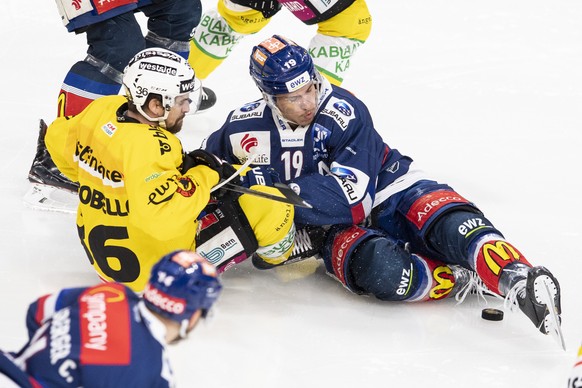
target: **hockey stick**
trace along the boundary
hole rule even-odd
[[[312,208],[310,204],[305,201],[298,195],[288,186],[282,183],[275,183],[274,185],[285,197],[280,197],[272,194],[260,192],[255,190],[250,189],[245,187],[227,183],[221,187],[226,190],[244,194],[247,194],[269,199],[276,201],[285,203],[293,205],[297,207]]]
[[[250,157],[247,160],[244,164],[229,177],[226,179],[220,182],[211,189],[211,193],[219,189],[223,186],[227,184],[242,173],[254,160],[258,155],[259,154],[255,154]]]

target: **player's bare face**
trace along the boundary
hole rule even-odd
[[[294,92],[276,96],[276,103],[284,118],[301,126],[306,126],[312,123],[315,116],[317,105],[317,90],[312,81],[311,83]]]
[[[190,110],[190,105],[191,101],[188,94],[176,97],[175,104],[171,109],[166,120],[166,129],[170,132],[174,134],[178,133],[182,129],[183,121],[185,116]]]

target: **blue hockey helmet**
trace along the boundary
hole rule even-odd
[[[314,66],[313,60],[306,49],[298,45],[292,41],[279,35],[274,35],[253,48],[250,59],[250,73],[258,88],[265,94],[273,96],[290,93],[306,85],[311,81],[319,81],[319,75]]]
[[[181,323],[180,335],[183,339],[186,336],[190,320],[198,310],[202,310],[202,316],[205,317],[219,295],[222,287],[217,277],[217,272],[215,267],[200,255],[192,251],[177,250],[161,258],[159,262],[155,264],[152,270],[150,279],[143,293],[144,302],[149,309],[162,316]]]

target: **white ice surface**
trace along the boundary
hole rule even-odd
[[[383,303],[371,298],[352,295],[327,275],[318,261],[308,261],[276,271],[259,272],[246,263],[223,275],[225,288],[213,319],[200,326],[187,341],[170,348],[180,387],[488,387],[564,387],[582,337],[581,279],[582,273],[580,171],[582,164],[582,1],[423,0],[405,1],[368,0],[374,21],[373,33],[354,60],[344,85],[366,102],[387,144],[411,156],[436,178],[450,184],[477,204],[532,263],[549,267],[561,283],[566,353],[548,337],[541,335],[521,313],[510,314],[499,324],[480,319],[481,306],[473,299],[457,307],[453,302],[422,304]],[[20,201],[29,187],[26,177],[35,150],[39,118],[54,120],[57,91],[69,66],[85,55],[85,37],[68,34],[60,22],[54,2],[6,0],[0,17],[1,78],[0,115],[4,121],[0,149],[1,194],[0,231],[0,349],[17,350],[26,340],[24,317],[28,303],[38,296],[64,287],[95,284],[96,278],[77,239],[73,215],[27,210]],[[217,106],[209,112],[189,117],[182,138],[186,149],[197,148],[204,136],[221,125],[229,109],[260,96],[247,74],[250,47],[274,33],[287,35],[306,47],[316,27],[305,26],[283,10],[265,30],[243,41],[230,57],[205,83],[219,94]],[[214,1],[204,0],[204,7],[214,6]]]

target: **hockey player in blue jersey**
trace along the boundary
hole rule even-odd
[[[108,283],[86,288],[71,288],[40,298],[29,306],[26,320],[29,336],[29,342],[17,353],[0,353],[0,386],[5,387],[136,387],[171,387],[176,385],[167,355],[166,344],[185,338],[201,318],[205,317],[219,295],[222,287],[217,277],[216,268],[198,254],[190,251],[175,251],[163,257],[152,269],[151,277],[141,297],[120,283]]]
[[[315,68],[308,51],[283,37],[275,35],[253,48],[250,58],[250,74],[263,95],[262,99],[247,104],[231,112],[223,126],[206,139],[203,148],[233,163],[241,163],[253,156],[255,167],[245,179],[260,176],[262,181],[277,177],[295,189],[313,208],[297,208],[294,215],[297,229],[295,257],[316,254],[322,258],[328,271],[348,289],[358,294],[371,294],[382,300],[397,301],[424,301],[458,295],[476,282],[486,285],[489,290],[516,303],[541,332],[560,335],[560,288],[557,280],[545,267],[533,267],[526,259],[483,214],[480,209],[449,186],[432,180],[415,167],[412,159],[387,145],[375,129],[373,121],[364,103],[343,88],[331,85]],[[256,267],[270,267],[255,259]],[[307,246],[302,244],[301,237],[308,238]]]

